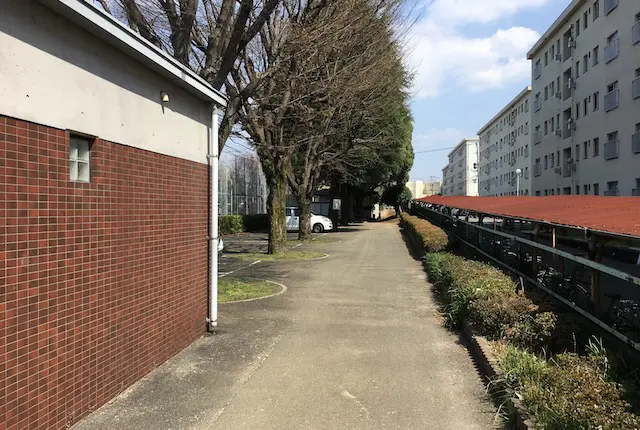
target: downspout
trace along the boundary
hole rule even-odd
[[[219,114],[217,105],[214,105],[212,113],[210,142],[207,156],[211,174],[210,191],[210,200],[211,204],[210,213],[210,233],[209,237],[210,263],[209,301],[207,323],[208,332],[214,332],[217,326],[218,312],[218,245],[219,241],[218,232],[218,170],[219,166],[218,135],[218,118]]]

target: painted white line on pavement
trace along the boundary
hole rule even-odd
[[[244,269],[252,266],[261,262],[263,260],[257,260],[247,265],[241,267],[229,272],[225,272],[221,274],[218,276],[219,278],[227,276]]]

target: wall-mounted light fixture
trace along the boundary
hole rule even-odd
[[[168,103],[170,100],[169,95],[167,94],[163,91],[161,91],[160,94],[162,103]]]

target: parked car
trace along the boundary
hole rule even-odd
[[[327,217],[311,213],[310,222],[311,228],[314,233],[321,233],[325,231],[333,229],[333,222]],[[287,207],[285,212],[286,214],[286,225],[288,231],[299,231],[300,215],[300,209],[293,207]]]

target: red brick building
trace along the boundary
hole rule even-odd
[[[208,321],[216,319],[215,300],[208,306],[209,294],[217,256],[210,257],[210,225],[217,232],[217,219],[208,211],[218,188],[209,173],[217,152],[217,108],[225,105],[224,98],[196,75],[98,9],[80,0],[3,0],[0,21],[0,429],[60,429],[78,421],[205,333]]]

